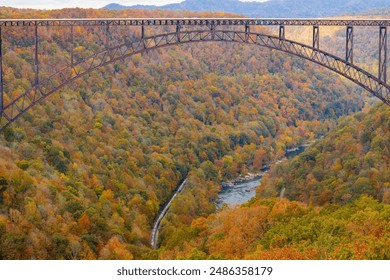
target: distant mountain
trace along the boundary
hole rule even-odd
[[[125,6],[117,4],[110,4],[102,8],[107,9],[115,10],[132,8],[133,9],[156,9],[179,10],[202,11],[212,11],[229,12],[238,14],[242,14],[249,17],[284,17],[288,18],[295,17],[320,17],[347,14],[351,15],[369,10],[376,9],[390,8],[390,0],[299,0],[270,0],[266,2],[242,2],[238,0],[186,0],[181,3],[162,6],[139,5],[131,6]]]

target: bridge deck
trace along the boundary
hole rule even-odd
[[[269,26],[354,26],[390,26],[390,20],[380,19],[301,19],[281,19],[247,18],[81,18],[77,19],[0,19],[0,26],[10,26],[14,27],[23,26],[105,26],[109,25],[116,26],[137,26],[141,25],[158,26],[162,26],[179,25],[184,26],[219,25],[231,26],[232,25],[246,25]]]

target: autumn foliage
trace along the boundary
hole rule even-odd
[[[332,152],[344,147],[351,156],[340,162],[323,159],[337,173],[349,163],[348,174],[334,181],[352,185],[333,186],[329,193],[339,188],[340,200],[351,205],[311,208],[304,204],[316,201],[304,198],[307,193],[292,185],[287,197],[304,203],[262,198],[244,207],[215,214],[220,181],[253,171],[282,157],[287,149],[325,135],[336,126],[338,118],[360,110],[366,101],[356,89],[336,75],[309,63],[274,51],[236,44],[208,43],[172,47],[139,54],[92,72],[35,106],[0,134],[0,259],[120,259],[169,258],[384,258],[389,256],[388,250],[388,206],[368,197],[348,197],[348,187],[364,190],[358,194],[367,194],[388,203],[388,194],[381,189],[388,181],[382,171],[389,167],[375,165],[388,147],[388,116],[375,111],[371,126],[377,134],[355,134],[351,130],[343,141],[350,141],[352,145],[337,143]],[[28,26],[12,29],[2,29],[5,94],[5,102],[21,94],[33,85],[33,33]],[[179,15],[175,12],[130,10],[116,11],[69,9],[54,11],[41,11],[0,8],[0,18],[136,17],[166,17]],[[70,41],[68,33],[59,28],[41,28],[39,54],[42,79],[70,62]],[[98,27],[76,27],[74,52],[76,62],[104,48],[104,31]],[[150,231],[157,214],[177,186],[187,176],[188,184],[174,202],[163,224],[160,236],[161,250],[150,249]],[[317,191],[319,178],[326,175],[313,171],[316,163],[309,162],[303,172],[309,173],[302,186],[311,190],[319,205],[330,196],[324,190]],[[124,27],[111,33],[110,44],[117,44],[139,38],[141,29]],[[281,186],[271,176],[266,183],[268,193],[277,193]],[[315,145],[309,150],[316,159],[329,148]],[[354,210],[363,212],[373,222],[370,229]],[[225,14],[189,13],[188,16],[226,16]],[[359,175],[362,158],[366,167],[364,176]],[[367,185],[372,186],[373,193],[366,192]],[[352,142],[357,136],[360,143]]]

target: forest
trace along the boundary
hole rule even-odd
[[[0,259],[326,259],[389,259],[389,252],[389,146],[390,110],[385,106],[369,105],[375,103],[369,95],[335,74],[308,62],[275,51],[238,44],[209,43],[186,45],[154,50],[105,67],[91,73],[32,108],[0,135]],[[33,84],[33,39],[30,27],[3,31],[4,73],[6,101],[28,89]],[[215,204],[222,181],[252,172],[283,157],[286,149],[321,138],[301,156],[273,167],[258,190],[256,198],[238,208],[217,210]],[[119,11],[72,9],[45,11],[0,8],[0,18],[139,17],[175,17],[179,12],[130,10]],[[68,38],[59,28],[43,28],[40,32],[40,49],[41,73],[45,77],[70,61]],[[104,35],[98,27],[75,27],[75,59],[79,60],[102,48]],[[161,208],[184,177],[188,179],[186,187],[174,202],[162,226],[159,249],[153,250],[150,246],[151,227]],[[130,35],[123,37],[119,31],[110,38],[112,44],[139,37],[140,29],[126,30]],[[222,13],[188,13],[187,17],[230,16]],[[282,188],[286,190],[284,199],[277,199]],[[260,32],[273,32],[259,27]]]
[[[304,152],[290,161],[285,161],[272,167],[257,189],[257,196],[247,203],[233,209],[225,209],[206,218],[197,218],[188,226],[182,228],[181,234],[169,239],[158,256],[163,259],[329,259],[369,259],[386,260],[390,258],[390,207],[389,203],[390,181],[389,175],[390,161],[389,153],[390,111],[387,105],[380,105],[342,119],[339,125],[326,136],[319,140]],[[284,187],[286,196],[282,198],[278,195]]]

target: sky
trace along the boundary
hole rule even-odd
[[[0,0],[0,6],[4,6],[20,8],[25,8],[48,9],[69,8],[73,7],[88,8],[100,8],[108,4],[112,3],[116,3],[128,6],[139,4],[148,5],[164,5],[174,3],[179,3],[184,1],[182,0]],[[267,0],[239,0],[241,1],[252,2],[254,1],[259,2],[263,2]]]

